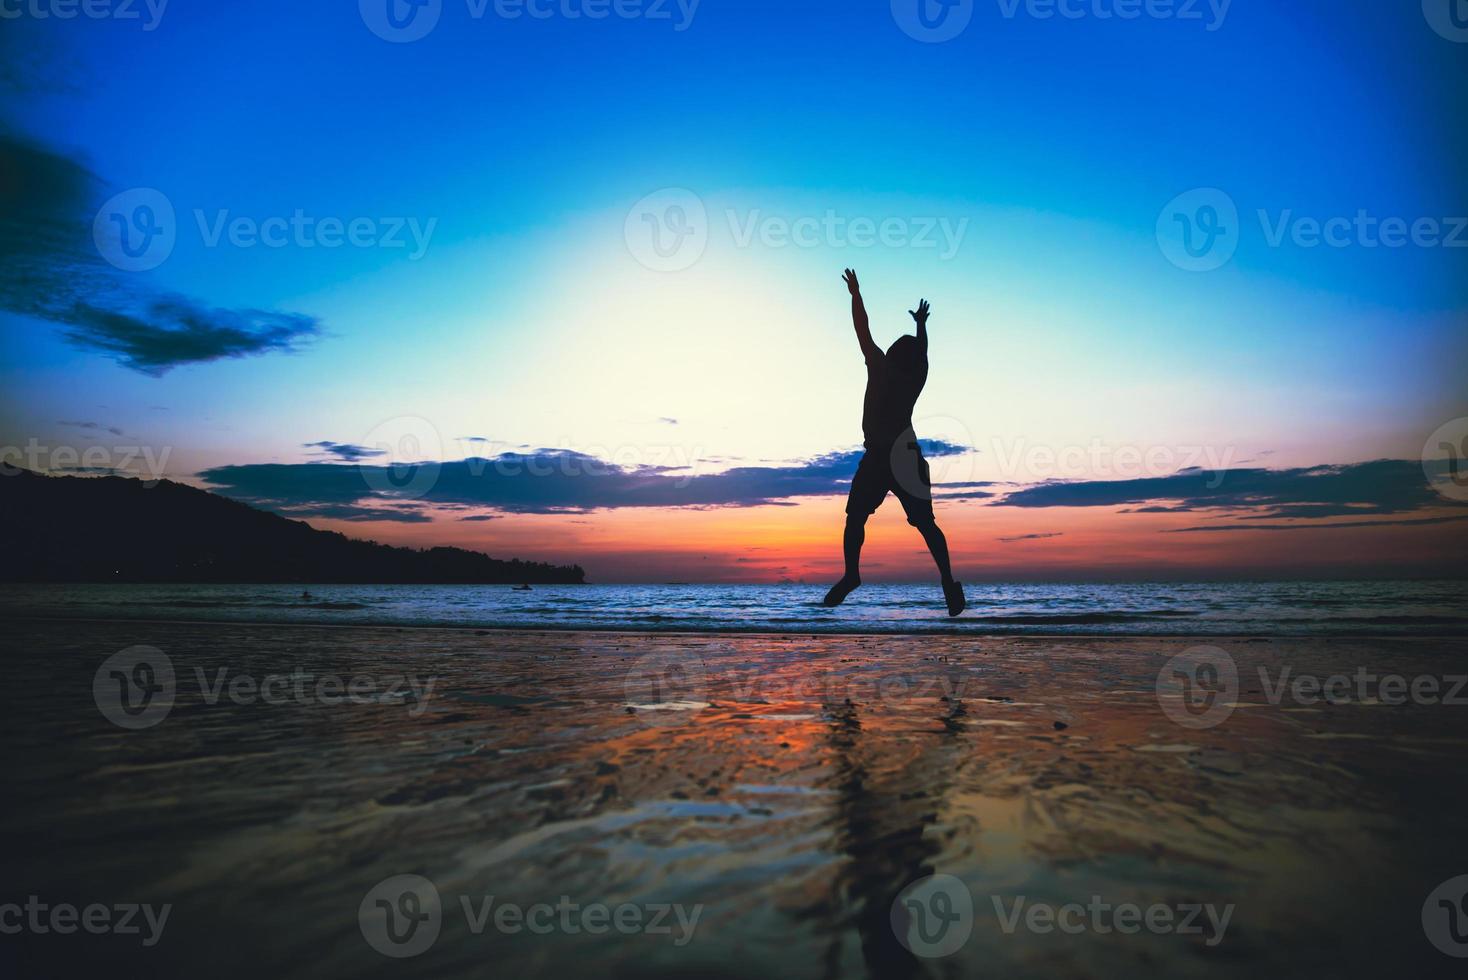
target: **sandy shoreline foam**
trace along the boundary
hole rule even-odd
[[[30,620],[6,623],[7,655],[27,693],[5,723],[15,801],[1,819],[16,848],[12,889],[68,901],[172,903],[173,913],[148,962],[172,972],[206,960],[227,975],[393,974],[405,966],[371,947],[358,910],[379,882],[408,873],[431,880],[442,902],[439,937],[410,963],[414,972],[451,976],[491,961],[506,970],[576,969],[598,975],[916,975],[999,970],[1015,977],[1140,973],[1226,977],[1242,970],[1362,977],[1445,962],[1423,935],[1421,905],[1436,885],[1468,869],[1461,831],[1468,707],[1418,703],[1269,701],[1281,681],[1369,672],[1439,678],[1463,672],[1465,640],[1079,638],[510,631],[476,629]],[[498,903],[700,908],[691,936],[514,930],[466,916],[492,894]],[[150,727],[129,731],[107,721],[92,684],[107,657],[141,644],[166,654],[176,682],[168,712]],[[937,874],[957,880],[972,900],[971,935],[945,959],[914,957],[894,932],[891,907],[908,885]],[[1222,934],[1109,930],[1088,911],[1083,932],[1035,931],[1014,909],[1096,904],[1234,909]],[[1206,728],[1172,718],[1180,693],[1158,694],[1158,675],[1173,658],[1199,645],[1224,652],[1241,682]],[[28,937],[31,952],[88,962],[131,962],[115,937]],[[321,677],[371,679],[371,694],[355,700],[319,688]],[[304,677],[305,696],[263,697],[273,677]]]
[[[969,628],[929,628],[904,631],[889,629],[863,631],[860,627],[824,630],[699,628],[680,625],[646,628],[547,625],[543,626],[439,623],[355,622],[312,622],[262,619],[252,620],[191,619],[184,617],[150,618],[67,616],[21,613],[8,613],[0,622],[51,624],[77,623],[96,625],[212,626],[389,631],[439,631],[513,635],[572,634],[628,636],[691,637],[730,636],[751,639],[778,637],[973,640],[1010,639],[1046,642],[1126,643],[1141,640],[1187,641],[1191,643],[1272,640],[1305,643],[1331,641],[1359,642],[1413,640],[1468,645],[1468,636],[1452,631],[1403,634],[1392,632],[1338,632],[1315,635],[1299,632],[1276,632],[1266,629],[1228,633],[1179,630],[1175,632],[1150,631],[1137,633],[1076,631],[1053,634]]]

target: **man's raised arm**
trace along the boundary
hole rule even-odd
[[[847,286],[852,299],[852,315],[855,331],[864,356],[869,360],[875,355],[880,355],[881,351],[876,345],[871,336],[868,316],[860,292],[860,288],[856,273],[849,268],[844,271],[843,279]]]
[[[928,338],[926,326],[930,310],[928,302],[923,298],[919,304],[917,310],[909,310],[910,314],[915,320],[917,327],[917,337],[922,350],[926,354],[928,347]]]

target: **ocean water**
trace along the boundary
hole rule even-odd
[[[800,633],[952,633],[1064,635],[1468,635],[1468,583],[1457,581],[1419,582],[1312,582],[969,585],[969,609],[957,620],[947,618],[938,586],[866,584],[835,610],[820,606],[825,585],[628,585],[536,586],[528,592],[501,586],[312,585],[307,599],[298,585],[48,585],[0,587],[0,615],[37,617],[587,630],[788,632]]]

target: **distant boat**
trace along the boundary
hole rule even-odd
[[[311,601],[315,597],[308,591],[303,591],[300,598],[303,601]]]
[[[513,587],[512,591],[532,591],[532,587],[528,584],[524,584],[520,586]]]

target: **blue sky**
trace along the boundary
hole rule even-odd
[[[426,418],[454,457],[464,436],[593,452],[671,443],[684,456],[754,462],[816,456],[855,444],[861,389],[838,272],[850,264],[861,271],[879,339],[896,336],[920,295],[933,301],[935,366],[923,404],[939,437],[983,447],[995,440],[1211,447],[1296,467],[1413,455],[1439,423],[1468,413],[1460,373],[1468,342],[1468,248],[1271,245],[1261,220],[1401,217],[1409,222],[1468,215],[1468,187],[1462,180],[1468,47],[1435,34],[1416,3],[1192,4],[1197,17],[1106,18],[1116,0],[1071,1],[1078,18],[1034,16],[1035,5],[976,1],[968,29],[945,43],[922,43],[902,32],[888,0],[829,0],[662,5],[669,18],[568,18],[585,0],[557,0],[550,18],[473,17],[465,0],[444,0],[438,26],[415,43],[389,44],[367,28],[356,4],[171,2],[152,31],[137,21],[21,17],[4,24],[13,93],[0,117],[10,134],[84,166],[96,177],[95,200],[139,186],[160,190],[177,212],[177,245],[157,269],[121,275],[130,288],[177,294],[209,308],[296,313],[320,325],[295,350],[180,364],[156,376],[134,370],[44,320],[0,311],[5,440],[61,435],[58,420],[90,419],[173,448],[170,473],[187,477],[213,466],[313,459],[310,441],[361,442],[388,418]],[[408,219],[431,231],[424,248],[208,246],[195,214],[262,221],[299,212],[315,219]],[[689,269],[652,271],[629,254],[623,227],[635,201],[668,187],[691,190],[709,214],[707,251]],[[1239,211],[1237,253],[1215,272],[1188,272],[1169,262],[1155,238],[1160,212],[1178,195],[1201,187],[1221,189]],[[825,216],[963,228],[954,251],[822,239],[810,248],[736,241],[743,223]],[[976,478],[1001,478],[990,451],[973,464]]]

